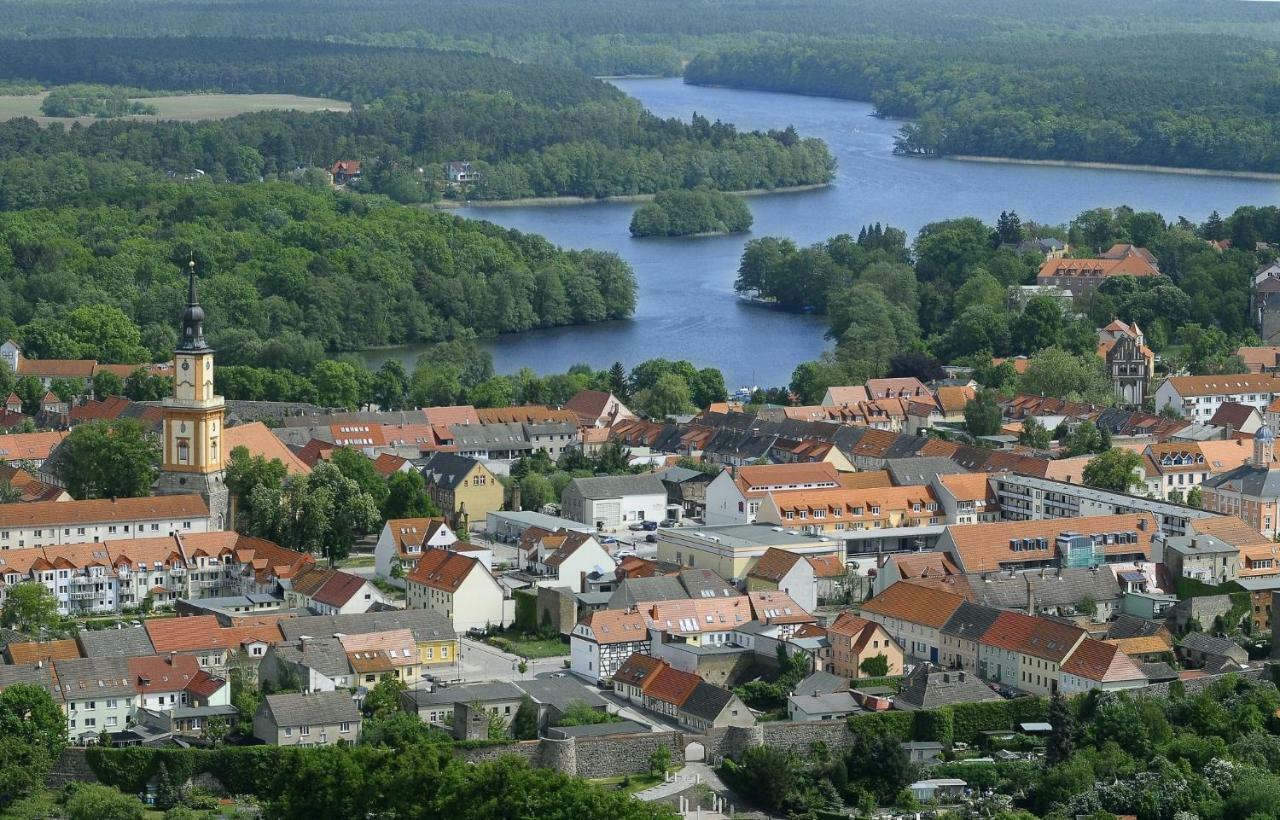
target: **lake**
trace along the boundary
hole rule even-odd
[[[689,119],[694,112],[748,129],[796,127],[802,135],[825,139],[840,165],[834,185],[810,192],[768,194],[747,198],[755,221],[750,235],[673,239],[632,239],[627,231],[635,203],[515,207],[467,207],[456,213],[543,235],[561,246],[616,251],[633,267],[638,284],[637,306],[633,320],[509,335],[485,342],[500,374],[528,367],[539,373],[562,372],[578,361],[603,369],[618,359],[629,367],[648,358],[688,359],[697,366],[721,368],[729,387],[785,385],[797,363],[817,357],[826,347],[824,318],[788,314],[742,302],[731,289],[743,246],[751,236],[782,235],[806,245],[878,221],[913,233],[930,221],[974,215],[993,225],[1001,210],[1016,210],[1023,220],[1062,224],[1089,207],[1125,205],[1201,221],[1215,209],[1224,214],[1243,204],[1275,204],[1280,184],[1266,181],[1129,171],[999,164],[893,156],[892,149],[898,123],[872,117],[870,104],[829,99],[686,85],[679,79],[614,80],[615,84],[659,116]],[[390,355],[402,359],[410,370],[419,351],[409,348],[364,354],[373,367]]]

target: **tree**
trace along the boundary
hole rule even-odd
[[[386,482],[387,493],[382,508],[383,519],[415,518],[439,515],[439,511],[427,494],[424,480],[421,473],[415,469],[405,472],[394,472]]]
[[[875,678],[889,675],[889,662],[887,656],[883,654],[877,654],[877,655],[865,658],[859,665],[859,670],[866,676]]]
[[[512,720],[510,730],[511,736],[518,740],[532,740],[538,738],[538,707],[529,695],[525,694]]]
[[[618,722],[619,718],[604,710],[595,709],[583,701],[575,701],[565,709],[556,723],[557,726],[569,726],[603,724]]]
[[[692,407],[692,393],[685,379],[674,373],[663,373],[651,387],[642,389],[635,394],[634,407],[651,418],[660,419],[685,412]]]
[[[967,404],[964,409],[965,425],[970,434],[976,436],[984,436],[995,435],[1000,431],[1002,415],[994,393],[986,388],[978,391],[974,399]]]
[[[43,782],[44,776],[56,761],[66,743],[67,722],[65,716],[45,687],[28,684],[18,684],[5,689],[0,695],[0,798],[6,801],[26,793]]]
[[[124,381],[116,374],[106,370],[102,370],[94,374],[92,382],[94,397],[103,401],[106,397],[123,395],[125,388]]]
[[[1074,746],[1074,716],[1070,705],[1061,693],[1055,692],[1050,702],[1048,716],[1048,721],[1051,726],[1051,732],[1046,745],[1045,754],[1046,765],[1053,766],[1070,759]]]
[[[1018,438],[1020,444],[1034,449],[1045,450],[1050,446],[1051,442],[1050,432],[1034,417],[1028,417],[1024,422]]]
[[[277,541],[293,548],[317,552],[325,556],[331,565],[347,557],[356,538],[377,528],[381,522],[378,506],[356,481],[346,476],[332,462],[322,462],[306,477],[290,477],[283,489],[283,513],[280,523],[281,530]],[[263,505],[257,495],[268,488],[258,487],[250,501],[255,509]],[[268,494],[266,506],[272,503]]]
[[[353,410],[360,406],[361,400],[360,380],[354,367],[348,362],[326,360],[318,363],[312,372],[311,379],[316,389],[317,403],[325,407],[337,407]]]
[[[6,627],[31,635],[40,636],[55,628],[60,622],[57,599],[43,583],[35,581],[24,581],[9,588],[4,604],[0,611],[0,622]]]
[[[889,359],[889,378],[914,377],[924,382],[928,382],[946,378],[946,372],[939,361],[934,357],[922,352],[912,351],[895,354]]]
[[[1083,472],[1083,482],[1089,486],[1124,493],[1141,484],[1141,479],[1138,473],[1143,462],[1140,455],[1132,451],[1120,449],[1111,449],[1095,457],[1087,463]]]
[[[881,805],[892,801],[902,789],[912,782],[914,767],[898,739],[880,724],[875,727],[860,727],[852,744],[845,754],[845,763],[851,782],[875,794]]]
[[[145,816],[145,807],[138,798],[124,794],[117,789],[97,784],[79,784],[65,805],[67,820],[142,820]]]
[[[364,714],[371,717],[385,717],[400,711],[400,695],[407,690],[406,684],[397,677],[385,676],[369,692],[362,705]]]
[[[670,746],[662,745],[656,748],[650,755],[648,759],[649,770],[651,775],[658,776],[666,775],[665,774],[670,766],[672,756]]]
[[[204,730],[204,736],[215,748],[222,745],[229,732],[230,727],[226,719],[220,716],[213,716],[206,723]]]
[[[1067,456],[1071,457],[1104,452],[1108,448],[1104,446],[1102,434],[1100,428],[1090,421],[1082,421],[1069,435],[1066,442]]]
[[[1197,486],[1190,489],[1186,498],[1186,505],[1198,509],[1203,507],[1203,494],[1200,487]]]
[[[609,371],[609,386],[610,390],[619,400],[626,401],[629,397],[627,374],[624,365],[619,361],[615,361]]]
[[[1092,353],[1080,357],[1057,347],[1048,347],[1034,356],[1021,380],[1020,391],[1034,395],[1062,397],[1078,401],[1108,404],[1114,400],[1114,387],[1104,361]]]
[[[354,480],[359,486],[380,508],[385,501],[388,494],[387,482],[374,466],[372,459],[349,447],[340,447],[333,450],[330,461],[347,478]]]
[[[142,431],[139,423],[132,419],[123,419],[112,422],[96,421],[76,426],[62,443],[62,455],[55,467],[57,475],[70,494],[77,499],[138,497],[149,495],[158,473],[159,445]]]
[[[1023,228],[1021,220],[1015,211],[1001,211],[997,223],[996,232],[1000,242],[1006,244],[1016,245],[1023,240]]]
[[[537,511],[547,504],[558,502],[559,496],[555,493],[551,481],[545,476],[536,473],[532,473],[523,477],[519,483],[521,503],[522,508]]]
[[[402,364],[398,360],[392,359],[385,360],[375,374],[373,380],[373,398],[375,403],[385,411],[389,411],[402,409],[406,406],[408,395],[409,379]]]

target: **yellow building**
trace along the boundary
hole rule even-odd
[[[428,493],[443,513],[454,522],[454,529],[462,533],[467,532],[469,524],[484,522],[488,514],[503,509],[504,489],[494,474],[478,460],[451,453],[434,452],[425,460],[422,470]]]

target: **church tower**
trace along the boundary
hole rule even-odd
[[[163,442],[162,469],[155,488],[156,495],[199,493],[207,502],[211,516],[211,529],[220,530],[226,526],[229,510],[229,494],[224,481],[225,468],[222,435],[225,401],[213,391],[213,350],[208,346],[204,334],[205,314],[197,299],[195,261],[188,265],[189,288],[187,305],[181,317],[180,334],[173,362],[173,395],[163,401]]]

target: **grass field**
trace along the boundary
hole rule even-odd
[[[158,108],[159,115],[137,115],[121,118],[145,121],[169,120],[194,121],[221,119],[242,114],[268,110],[331,111],[349,111],[351,106],[344,101],[284,94],[191,94],[174,96],[147,97],[144,101]],[[93,117],[67,118],[41,116],[40,107],[47,92],[33,95],[0,95],[0,121],[23,117],[31,117],[41,124],[80,122],[87,125],[98,120]]]

